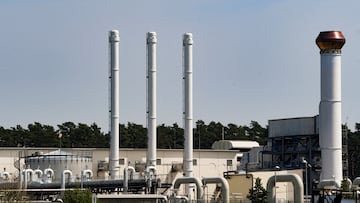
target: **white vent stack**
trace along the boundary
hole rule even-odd
[[[192,177],[193,167],[193,87],[192,74],[193,70],[192,57],[192,51],[193,41],[191,33],[185,33],[183,36],[183,67],[184,103],[184,110],[183,114],[184,124],[184,155],[183,159],[184,171],[184,177]],[[186,194],[190,194],[189,187],[186,188]]]
[[[340,185],[342,178],[343,180],[342,165],[342,134],[341,111],[341,49],[345,43],[345,39],[341,32],[337,31],[326,31],[320,33],[316,40],[316,43],[320,49],[321,59],[321,100],[319,110],[319,137],[322,161],[322,169],[320,179],[320,181],[327,181],[332,180]]]
[[[147,52],[147,76],[146,74],[147,82],[147,129],[148,145],[147,162],[147,166],[156,166],[156,162],[157,154],[156,156],[157,141],[157,137],[156,126],[157,128],[156,119],[156,88],[157,90],[156,83],[156,42],[157,44],[156,32],[148,32],[146,36]]]
[[[111,119],[110,124],[111,122],[110,136],[111,140],[110,141],[110,173],[111,179],[119,179],[119,43],[120,39],[118,30],[113,30],[109,32],[109,41],[110,63],[110,73],[109,80],[110,78],[111,100],[110,111],[111,115]]]

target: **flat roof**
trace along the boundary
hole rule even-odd
[[[254,147],[258,147],[260,146],[258,142],[254,141],[246,140],[221,140],[214,142],[212,146],[212,149],[216,149],[216,150],[220,149],[224,150],[239,149],[239,150],[244,149],[250,149]]]
[[[99,194],[95,196],[99,199],[167,199],[167,197],[163,195],[153,194],[120,194],[116,195],[112,194]]]

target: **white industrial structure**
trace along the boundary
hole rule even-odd
[[[320,49],[321,59],[321,100],[319,110],[319,141],[321,150],[322,162],[322,168],[320,181],[335,181],[340,187],[341,180],[343,179],[342,154],[342,134],[341,111],[341,49],[345,43],[345,39],[341,32],[337,31],[327,31],[325,32],[320,32],[316,40],[316,43]]]
[[[147,50],[146,48],[147,54],[147,77],[146,75],[147,83],[147,125],[148,149],[147,166],[156,167],[156,157],[157,139],[157,135],[156,130],[157,132],[156,113],[156,56],[156,42],[157,44],[156,32],[148,32],[146,38]]]
[[[73,154],[69,152],[63,151],[59,149],[59,150],[48,152],[50,153],[35,153],[29,156],[25,156],[25,165],[27,170],[29,169],[33,171],[33,176],[31,180],[41,182],[41,181],[48,182],[60,182],[64,170],[71,169],[72,173],[75,176],[69,178],[80,180],[84,171],[91,171],[92,174],[93,169],[92,154],[88,153],[81,153]]]
[[[184,149],[157,150],[156,95],[157,84],[156,83],[157,64],[156,63],[157,32],[149,32],[146,34],[146,79],[147,79],[147,108],[148,149],[119,149],[119,31],[113,30],[109,32],[109,83],[110,83],[110,149],[63,149],[54,151],[54,148],[0,148],[0,160],[4,168],[3,172],[0,172],[0,181],[8,182],[20,178],[21,189],[36,189],[34,190],[46,188],[52,190],[64,192],[65,187],[76,187],[76,182],[81,182],[81,187],[86,186],[97,192],[123,192],[124,194],[133,192],[135,194],[145,193],[146,195],[163,194],[168,196],[161,197],[180,199],[193,200],[192,196],[201,201],[210,199],[205,195],[205,187],[214,199],[222,197],[222,202],[227,203],[237,195],[246,195],[253,184],[252,176],[264,177],[265,180],[268,180],[269,202],[277,201],[277,182],[286,182],[284,196],[288,200],[288,182],[292,182],[294,202],[303,202],[302,170],[276,172],[283,167],[299,167],[301,155],[303,163],[308,163],[304,158],[317,158],[317,154],[312,153],[312,148],[303,154],[297,153],[296,157],[290,154],[305,146],[305,149],[312,144],[313,137],[318,134],[321,149],[321,168],[320,186],[339,186],[342,180],[342,130],[341,130],[341,48],[345,44],[345,39],[340,31],[321,32],[315,41],[321,51],[321,102],[319,107],[319,119],[315,117],[269,121],[269,145],[271,152],[253,141],[229,141],[224,139],[213,144],[213,150],[193,150],[193,75],[192,47],[193,47],[192,33],[183,34],[182,66],[183,65],[183,121],[184,121]],[[234,192],[229,188],[229,181],[231,183],[229,172],[243,176],[243,180],[251,179],[246,186],[236,186],[245,188],[244,193]],[[272,158],[267,160],[274,171],[249,172],[249,169],[260,169],[265,164],[264,157]],[[247,153],[244,172],[239,170],[242,153]],[[91,156],[74,155],[74,151],[91,151]],[[181,184],[185,184],[183,196],[177,196]],[[306,191],[305,194],[308,194],[307,164],[305,173]],[[172,194],[165,194],[171,186],[173,190]],[[95,190],[94,187],[107,188],[101,191]],[[307,160],[317,165],[318,160]],[[196,191],[191,189],[190,184],[195,185]],[[61,187],[54,183],[61,180]],[[146,197],[142,194],[135,198]],[[120,175],[120,170],[124,171],[123,176]],[[216,184],[213,188],[207,184]],[[298,142],[299,139],[306,140],[302,142]],[[254,167],[248,167],[253,163]]]
[[[185,33],[183,36],[183,63],[184,97],[184,110],[183,114],[184,118],[184,155],[183,159],[184,169],[184,173],[185,177],[193,177],[193,97],[192,93],[193,93],[192,73],[193,69],[192,58],[192,51],[193,41],[191,33]],[[189,195],[189,187],[187,187],[186,191]]]
[[[119,42],[120,40],[119,33],[116,29],[109,32],[109,39],[110,69],[110,73],[109,80],[110,78],[111,97],[111,101],[110,112],[111,116],[110,121],[111,125],[110,134],[111,139],[110,142],[110,174],[112,179],[118,179],[119,177],[119,118]]]
[[[212,149],[214,149],[221,150],[219,149],[226,150],[238,150],[241,152],[245,152],[250,150],[255,147],[260,147],[259,143],[257,141],[241,140],[218,140],[220,141],[215,141],[212,145]]]

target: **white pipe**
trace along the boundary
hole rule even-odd
[[[145,168],[147,169],[145,170],[147,174],[150,174],[151,171],[153,174],[156,174],[156,168],[153,166],[149,166]]]
[[[174,202],[172,201],[179,202],[188,202],[189,198],[188,200],[188,197],[184,196],[176,195],[178,196],[170,196],[169,198],[170,202]]]
[[[126,166],[124,169],[123,174],[124,172],[124,184],[123,188],[124,192],[127,192],[128,190],[128,171],[130,171],[130,179],[131,181],[134,177],[135,172],[135,168],[131,166]]]
[[[24,188],[27,189],[27,185],[28,181],[32,181],[33,177],[33,172],[35,172],[31,169],[25,169],[24,172]],[[30,178],[28,177],[29,175],[30,177]]]
[[[85,180],[89,180],[93,177],[93,173],[91,169],[86,169],[82,171],[82,177],[85,177],[87,179]]]
[[[156,177],[156,170],[155,166],[147,166],[145,170],[145,177],[147,184],[146,189],[150,189],[151,188],[154,177],[155,175]],[[148,192],[150,192],[149,190]]]
[[[352,185],[353,188],[355,188],[359,187],[360,183],[360,177],[358,177],[354,179]]]
[[[19,188],[22,189],[23,188],[24,178],[25,169],[24,169],[20,171],[19,170],[20,181]]]
[[[41,179],[43,175],[43,171],[39,169],[35,169],[37,170],[34,170],[34,172],[36,176],[34,177],[36,177],[36,181],[41,182]]]
[[[148,143],[147,166],[156,166],[156,162],[157,154],[156,156],[157,141],[156,116],[157,111],[156,92],[157,88],[156,81],[156,73],[157,69],[156,65],[156,42],[157,44],[156,32],[148,32],[146,36],[147,52],[147,73],[146,78],[147,76],[147,125],[148,129],[147,131]]]
[[[3,173],[1,174],[3,179],[5,180],[9,180],[10,176],[10,173],[6,171],[3,171],[5,172],[1,172]]]
[[[321,59],[321,100],[319,108],[319,142],[321,150],[321,155],[322,169],[320,177],[320,181],[325,180],[335,180],[339,186],[343,178],[342,155],[342,135],[341,112],[341,49],[345,42],[345,39],[340,32],[331,31],[329,32],[321,32],[317,38],[316,42],[320,49]]]
[[[196,185],[196,189],[197,199],[200,200],[203,198],[203,191],[201,185],[202,185],[200,179],[193,177],[179,177],[181,178],[177,178],[174,183],[174,187],[173,185],[175,191],[178,190],[181,184],[185,184],[194,183]],[[188,195],[190,195],[190,193],[186,193],[186,191],[184,192]],[[199,201],[197,202],[202,202],[200,201]]]
[[[44,168],[44,172],[43,176],[44,182],[48,183],[52,182],[52,179],[54,175],[54,170],[50,168],[46,168],[45,170]]]
[[[183,114],[184,118],[184,155],[183,159],[184,169],[184,177],[193,177],[193,102],[192,104],[193,97],[192,93],[193,89],[192,74],[193,69],[192,64],[192,51],[193,41],[191,33],[185,33],[183,36],[183,69],[184,91],[184,110]],[[186,193],[190,195],[190,188],[186,184]]]
[[[110,144],[110,171],[111,179],[119,179],[119,43],[120,39],[118,30],[112,30],[109,34],[110,61],[110,66],[111,74],[110,78],[111,82],[111,126],[110,135],[111,139]]]
[[[65,169],[62,174],[61,189],[65,190],[66,180],[66,175],[68,175],[68,181],[71,181],[72,177],[72,171]]]
[[[275,203],[276,198],[275,197],[276,194],[274,194],[273,190],[274,186],[276,190],[276,182],[291,182],[294,188],[294,202],[299,203],[303,203],[304,201],[304,188],[302,180],[298,175],[294,174],[283,174],[281,175],[277,175],[271,176],[268,180],[267,184],[266,189],[268,193],[268,202],[271,203]]]
[[[219,183],[221,184],[222,196],[222,203],[229,203],[230,201],[230,192],[229,185],[226,179],[222,177],[210,177],[206,178],[203,178],[202,181],[203,185],[205,185],[209,183],[213,183],[217,184]]]

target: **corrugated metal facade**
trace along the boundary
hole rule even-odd
[[[293,118],[285,119],[269,120],[269,137],[275,137],[290,136],[307,135],[311,135],[318,134],[319,129],[318,128],[318,116],[314,116],[316,117],[305,117]]]

